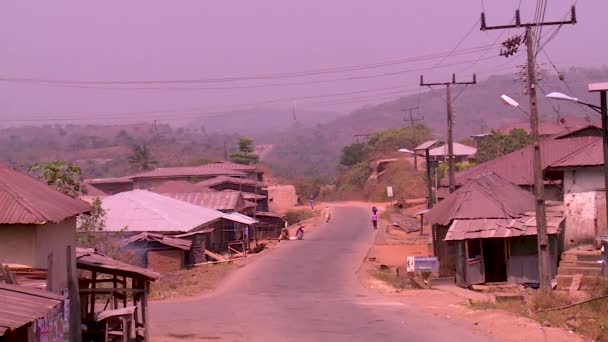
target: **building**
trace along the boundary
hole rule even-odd
[[[4,164],[0,164],[0,262],[7,264],[16,264],[38,269],[48,270],[47,290],[60,293],[68,287],[68,269],[66,265],[71,264],[72,270],[76,269],[73,252],[71,259],[66,256],[68,247],[74,248],[76,243],[76,217],[91,210],[90,206],[85,202],[73,198],[53,189],[40,181],[22,173],[16,171]],[[71,280],[76,281],[75,277]]]
[[[234,191],[242,192],[244,197],[249,196],[248,202],[253,196],[258,207],[257,210],[263,211],[268,210],[269,205],[268,200],[268,186],[266,183],[249,179],[244,179],[224,176],[220,176],[197,183],[198,186],[209,188],[219,191],[231,190]]]
[[[566,227],[565,242],[567,247],[574,247],[578,245],[593,245],[597,238],[608,235],[608,230],[606,216],[605,198],[603,142],[601,138],[596,138],[577,150],[559,159],[548,164],[545,169],[545,177],[552,181],[561,182],[563,189],[563,199],[566,210]]]
[[[106,178],[88,179],[84,181],[85,186],[90,185],[103,192],[108,195],[113,195],[122,192],[133,190],[133,180],[129,177],[114,177],[112,178]]]
[[[227,161],[220,161],[204,165],[207,167],[228,170],[233,170],[240,171],[246,173],[246,178],[261,181],[263,181],[263,176],[264,172],[258,169],[256,165],[252,165],[240,164]]]
[[[128,249],[134,253],[133,264],[139,266],[152,269],[157,272],[162,273],[169,273],[177,271],[193,264],[193,256],[190,255],[192,244],[192,240],[177,238],[161,234],[144,232],[125,239],[121,243],[121,247]]]
[[[505,282],[512,283],[539,283],[535,202],[533,194],[493,174],[485,174],[470,180],[431,209],[425,215],[426,222],[437,225],[435,242],[440,265],[440,273],[445,276],[455,276],[458,284],[465,286],[483,283]],[[552,277],[556,276],[559,256],[563,250],[563,205],[558,202],[547,204],[547,220],[550,248]]]
[[[459,163],[467,162],[474,158],[475,153],[477,153],[477,149],[469,146],[458,143],[453,143],[453,154],[454,162]],[[445,144],[438,147],[433,148],[429,150],[429,155],[432,160],[440,162],[447,162],[449,155],[449,151],[448,146],[449,145]]]
[[[196,184],[186,181],[168,181],[163,183],[156,187],[150,190],[157,193],[177,193],[200,192],[204,192],[217,191],[212,189],[200,186]]]
[[[254,203],[246,201],[242,193],[235,191],[210,191],[206,192],[191,192],[169,193],[161,193],[165,196],[202,207],[217,210],[226,213],[237,212],[246,214],[253,209],[255,205]]]
[[[418,170],[418,157],[420,157],[424,160],[426,157],[426,150],[430,150],[440,146],[444,144],[443,141],[439,140],[431,140],[425,142],[414,148],[413,152],[414,156],[414,168]]]
[[[146,189],[148,190],[156,188],[166,182],[171,181],[186,181],[195,183],[220,176],[227,176],[239,178],[244,178],[248,176],[247,172],[237,170],[218,167],[209,167],[203,164],[202,166],[182,167],[175,167],[157,168],[153,170],[139,173],[130,177],[133,182],[133,189]]]

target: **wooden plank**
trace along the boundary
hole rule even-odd
[[[71,245],[68,245],[66,249],[66,258],[67,276],[69,300],[69,336],[70,341],[78,342],[82,342],[81,310],[80,305],[79,291],[78,286],[75,282],[74,272],[72,264],[75,259],[74,253]]]
[[[204,254],[218,261],[226,261],[227,259],[220,255],[212,252],[206,249],[205,248]]]
[[[127,307],[119,309],[109,310],[108,310],[100,312],[95,315],[95,321],[98,322],[111,317],[114,317],[126,315],[132,315],[135,311],[136,307],[132,306]]]
[[[142,309],[142,322],[144,325],[144,340],[145,342],[149,341],[149,323],[148,304],[147,297],[149,293],[150,287],[150,283],[146,280],[144,285],[145,291],[143,294],[141,303]]]
[[[90,315],[93,316],[95,311],[96,298],[95,293],[96,292],[90,292],[91,294],[90,306],[89,311]],[[97,274],[94,270],[92,273],[91,280],[92,280],[91,285],[91,289],[93,289],[93,291],[96,287],[96,280]]]
[[[54,291],[53,290],[52,284],[53,274],[53,253],[49,253],[48,257],[47,258],[47,272],[46,279],[47,277],[46,284],[46,289],[50,292]]]
[[[134,293],[143,293],[144,291],[143,289],[121,288],[98,288],[94,289],[81,289],[80,292],[85,294],[92,293],[104,294],[108,294],[112,292],[116,292],[121,293],[119,292]]]

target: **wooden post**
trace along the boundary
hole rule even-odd
[[[113,308],[113,309],[117,309],[118,301],[117,297],[112,294]],[[113,287],[116,288],[118,287],[117,280],[117,276],[115,273],[113,276]]]
[[[46,287],[47,291],[52,292],[53,292],[52,280],[53,278],[53,253],[49,253],[48,257],[47,258],[47,280]]]
[[[90,296],[91,298],[89,312],[90,317],[93,318],[94,316],[95,310],[96,296],[94,292],[92,292]],[[95,289],[96,287],[96,277],[97,273],[94,271],[92,271],[91,282],[91,289]]]
[[[142,296],[142,302],[141,300],[142,310],[142,319],[144,326],[144,341],[149,341],[149,329],[148,316],[149,318],[148,311],[148,302],[147,300],[149,292],[150,286],[150,282],[146,280],[144,282],[144,292]]]
[[[81,317],[79,290],[73,279],[74,275],[73,265],[74,259],[74,254],[72,250],[72,246],[68,245],[66,249],[67,282],[68,286],[69,306],[69,340],[75,342],[82,342]]]

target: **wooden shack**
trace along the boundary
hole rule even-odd
[[[193,263],[190,253],[193,242],[187,239],[182,239],[158,233],[143,232],[122,240],[121,247],[133,253],[135,265],[152,269],[160,273],[168,273],[180,270]]]
[[[124,338],[130,341],[149,341],[149,331],[148,296],[150,289],[150,282],[159,278],[160,274],[150,270],[118,261],[89,249],[78,249],[76,253],[77,257],[78,280],[80,295],[82,324],[87,328],[83,330],[83,340],[90,341],[111,341],[117,339],[122,342]]]

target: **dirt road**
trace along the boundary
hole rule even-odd
[[[373,239],[373,232],[368,223],[368,214],[365,210],[354,208],[336,208],[330,223],[306,236],[304,241],[287,241],[274,251],[259,258],[249,265],[230,276],[218,291],[209,296],[177,302],[153,303],[150,308],[152,333],[155,341],[203,341],[210,340],[233,341],[476,341],[489,341],[487,337],[482,336],[468,324],[439,319],[405,303],[390,300],[361,286],[355,274]]]

